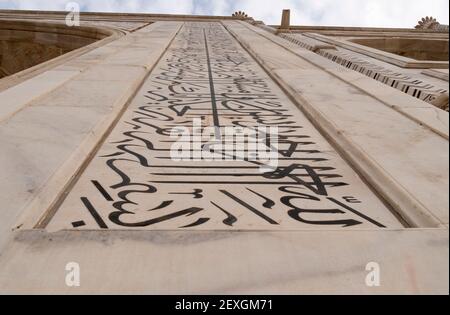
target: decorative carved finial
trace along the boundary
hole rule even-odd
[[[289,30],[290,28],[290,10],[288,9],[284,9],[282,12],[282,19],[280,29],[283,30]]]
[[[242,19],[248,18],[248,15],[244,12],[242,11],[239,11],[235,12],[233,15],[232,13],[232,17],[234,17]]]
[[[440,24],[435,18],[426,16],[428,17],[423,18],[419,21],[417,26],[414,28],[419,29],[423,29],[425,30],[430,29],[436,29],[439,25]]]

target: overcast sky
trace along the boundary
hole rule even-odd
[[[449,5],[448,0],[77,0],[83,11],[158,13],[187,14],[218,15],[229,15],[236,10],[243,10],[255,19],[262,20],[267,24],[280,24],[282,9],[287,8],[291,9],[292,23],[296,25],[322,25],[400,27],[413,27],[421,17],[428,15],[435,17],[443,24],[448,24],[449,18]],[[0,0],[0,9],[64,10],[68,0]]]

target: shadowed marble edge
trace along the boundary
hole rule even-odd
[[[91,38],[97,40],[92,43],[66,53],[62,55],[21,71],[0,79],[0,93],[42,73],[69,61],[74,58],[82,55],[92,50],[103,46],[123,36],[125,33],[113,27],[95,26],[82,26],[80,31],[74,31],[69,29],[60,21],[47,22],[37,21],[26,21],[18,19],[11,19],[3,20],[4,28],[6,24],[10,28],[24,29],[28,32],[56,32],[56,34],[67,32],[72,32],[74,36],[91,36]],[[76,70],[82,71],[82,68]]]

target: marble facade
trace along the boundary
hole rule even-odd
[[[239,293],[279,293],[448,294],[448,224],[449,205],[448,28],[428,17],[415,29],[393,29],[290,26],[288,9],[283,12],[282,26],[268,26],[239,11],[227,17],[137,14],[85,13],[78,28],[64,25],[65,12],[0,11],[0,154],[2,211],[0,226],[0,293],[169,293],[174,294]],[[277,166],[261,172],[259,156],[252,159],[237,149],[225,150],[230,139],[220,129],[228,127],[254,129],[258,126],[278,128],[276,149],[266,137],[260,145],[276,154]],[[211,128],[213,138],[205,145],[188,147],[192,154],[206,152],[219,160],[174,161],[172,132],[181,128],[193,133]],[[81,264],[82,286],[74,288],[64,284],[64,268],[69,261]],[[369,287],[365,281],[367,263],[379,263],[383,278],[381,287]],[[193,121],[202,123],[196,130]]]

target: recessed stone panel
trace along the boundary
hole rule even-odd
[[[403,227],[398,220],[320,134],[280,89],[219,23],[186,23],[156,68],[146,81],[129,107],[59,207],[43,220],[41,226],[51,231],[66,229],[232,230],[373,229]],[[256,128],[257,126],[278,127],[277,167],[262,172],[260,161],[247,158],[236,151],[232,155],[217,143],[223,144],[229,140],[220,130],[226,127]],[[171,136],[171,131],[181,128],[194,132],[194,119],[201,122],[200,130],[210,127],[218,132],[211,136],[218,142],[191,148],[194,155],[205,151],[228,159],[224,161],[212,161],[205,159],[185,161],[173,161],[173,144],[181,139]]]
[[[3,21],[0,24],[0,78],[8,76],[50,60],[74,50],[90,44],[111,34],[103,33],[91,27],[83,27],[71,28],[62,23],[55,24],[24,21]]]

